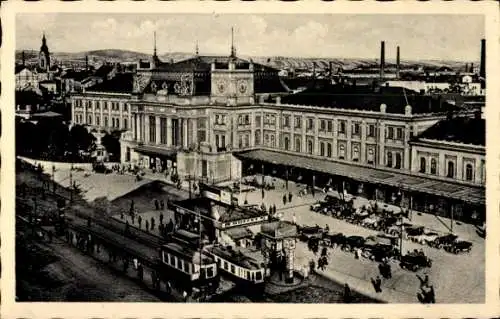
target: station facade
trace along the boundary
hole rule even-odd
[[[121,162],[168,174],[176,174],[182,179],[193,178],[214,183],[239,179],[243,176],[261,172],[317,185],[333,184],[352,193],[399,204],[406,207],[413,206],[445,216],[458,212],[464,221],[479,221],[485,219],[485,182],[484,145],[462,144],[449,153],[450,146],[418,138],[429,129],[448,119],[454,106],[434,97],[423,96],[405,89],[387,88],[343,88],[336,94],[316,88],[292,95],[287,94],[288,89],[278,76],[279,70],[238,58],[233,49],[231,55],[224,57],[195,56],[179,62],[161,62],[155,54],[150,61],[139,61],[137,71],[130,79],[129,92],[92,92],[92,88],[72,98],[73,119],[76,123],[110,127],[109,117],[118,117],[118,129],[123,130],[121,141]],[[452,175],[445,172],[450,162],[454,163]],[[118,109],[104,108],[109,102],[118,104]],[[426,170],[419,170],[421,158],[425,158]],[[108,116],[108,123],[101,122]],[[468,118],[471,114],[459,115]]]

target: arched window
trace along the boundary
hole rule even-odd
[[[471,164],[467,164],[466,167],[466,180],[468,181],[472,181],[473,179],[473,168]]]
[[[320,156],[324,156],[325,154],[325,146],[324,142],[321,142],[320,145]]]
[[[92,117],[90,114],[88,117],[88,123],[87,124],[91,125],[92,123]]]
[[[402,164],[402,158],[401,153],[396,153],[395,156],[395,167],[396,169],[400,169]]]
[[[332,147],[331,143],[327,143],[327,157],[331,157],[332,155]]]
[[[265,146],[269,146],[269,135],[267,134],[265,134],[264,140],[264,144]]]
[[[255,133],[255,145],[260,145],[261,143],[261,132],[260,130],[256,130]]]
[[[356,162],[360,161],[359,160],[359,148],[358,146],[354,146],[353,149],[352,160]]]
[[[436,159],[432,158],[434,159],[431,159],[431,164],[430,173],[435,175],[437,172],[437,163]]]
[[[96,125],[99,126],[100,126],[100,118],[97,114],[96,116]]]
[[[288,151],[289,149],[289,139],[286,135],[284,138],[284,149]]]
[[[295,140],[295,151],[297,152],[301,152],[301,142],[300,137],[297,137]]]
[[[310,139],[308,142],[308,152],[309,154],[313,154],[313,143]]]
[[[341,144],[340,146],[339,144],[339,159],[345,159],[345,145]]]
[[[270,137],[271,143],[271,147],[275,147],[275,137],[272,133]]]
[[[447,177],[452,178],[455,176],[455,165],[453,161],[449,161],[447,167],[448,168],[447,173]]]
[[[374,150],[375,149],[372,148],[368,149],[367,162],[369,164],[373,164],[374,162]]]
[[[125,117],[123,120],[123,129],[127,130],[128,129],[128,125],[127,120]]]
[[[388,152],[387,155],[387,167],[392,167],[393,165],[393,159],[392,152]]]
[[[426,159],[423,157],[421,157],[420,160],[420,168],[419,172],[421,173],[425,173],[426,171]]]

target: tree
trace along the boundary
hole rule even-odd
[[[95,144],[96,138],[92,134],[87,131],[87,129],[80,125],[76,125],[72,127],[70,132],[71,142],[71,146],[73,146],[73,151],[78,152],[79,150],[86,151],[90,151]]]
[[[107,134],[103,136],[101,140],[101,144],[105,147],[107,151],[110,155],[110,160],[114,161],[118,161],[120,157],[120,148],[119,137],[114,136],[110,134]]]

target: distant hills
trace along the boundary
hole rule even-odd
[[[378,68],[378,59],[335,58],[311,58],[271,56],[267,57],[259,57],[241,56],[242,58],[251,59],[255,62],[279,68],[307,68],[311,69],[314,62],[317,68],[328,68],[330,60],[335,68],[341,67],[345,70],[360,68]],[[112,62],[135,62],[141,59],[151,58],[151,54],[142,53],[128,50],[111,49],[89,51],[72,53],[60,52],[51,53],[55,60],[70,63],[83,63],[88,55],[89,63]],[[457,70],[464,68],[465,64],[471,62],[445,61],[435,61],[431,60],[415,61],[402,60],[401,63],[402,68],[414,68],[421,67],[431,69],[435,69],[444,66]],[[161,60],[166,61],[172,60],[176,61],[192,57],[193,53],[175,52],[162,54],[159,56]],[[26,62],[30,63],[36,62],[38,55],[38,51],[30,50],[24,50]],[[16,53],[16,61],[20,62],[22,59],[22,51],[17,50]],[[394,67],[394,61],[388,60],[386,64],[388,68]],[[478,61],[472,61],[476,66],[480,65]]]

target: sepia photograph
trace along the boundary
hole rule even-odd
[[[17,12],[14,17],[15,63],[15,84],[3,88],[15,89],[12,141],[15,152],[15,240],[14,246],[15,302],[114,302],[317,304],[484,304],[487,298],[486,253],[486,132],[487,50],[486,16],[474,13],[438,14],[275,13],[187,12],[60,12]]]

